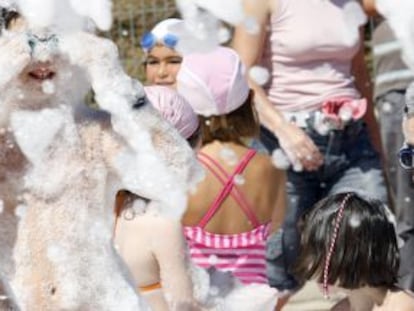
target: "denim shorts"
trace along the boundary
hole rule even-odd
[[[269,238],[267,249],[268,276],[270,285],[280,290],[292,290],[300,286],[292,275],[291,269],[298,255],[300,235],[297,229],[297,223],[302,213],[310,208],[318,201],[328,195],[351,191],[370,197],[375,198],[387,203],[387,192],[379,155],[371,144],[365,124],[361,121],[350,122],[343,130],[333,130],[326,136],[321,135],[311,128],[304,129],[324,156],[324,164],[315,172],[296,172],[291,169],[287,169],[287,193],[288,197],[287,212],[281,229]],[[279,147],[278,141],[273,134],[263,127],[261,131],[261,141],[270,152]]]

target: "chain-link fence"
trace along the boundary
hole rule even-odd
[[[115,41],[119,48],[120,54],[125,68],[130,75],[143,81],[142,54],[139,44],[140,38],[144,32],[148,31],[159,21],[166,18],[177,15],[175,0],[114,0],[114,4],[113,11],[114,21],[111,32],[107,34],[111,39]]]
[[[143,81],[144,77],[142,63],[143,56],[139,44],[140,38],[145,31],[149,31],[159,21],[172,16],[177,16],[177,10],[175,4],[175,0],[114,0],[114,5],[113,9],[114,21],[111,32],[107,34],[111,39],[115,41],[119,48],[120,54],[125,68],[130,75]],[[367,42],[367,60],[369,69],[371,69],[370,38],[373,28],[373,22],[372,19],[366,28]]]

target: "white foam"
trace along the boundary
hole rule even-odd
[[[266,84],[269,80],[270,78],[270,74],[268,69],[264,67],[260,66],[252,66],[249,71],[249,77],[259,85],[262,86]]]
[[[246,16],[245,20],[243,21],[243,25],[246,30],[249,34],[256,35],[258,35],[260,31],[260,26],[256,18],[250,16]]]
[[[86,1],[76,0],[17,0],[19,10],[27,19],[30,25],[34,27],[53,27],[63,31],[75,31],[85,29],[88,25],[88,20],[92,20],[99,29],[106,31],[110,29],[112,22],[112,2],[109,0],[90,0]]]
[[[287,156],[282,149],[278,148],[279,149],[275,149],[272,153],[272,157],[271,157],[273,165],[278,168],[284,170],[285,170],[289,168],[291,164],[288,157]]]
[[[227,163],[227,165],[233,166],[237,164],[238,160],[238,157],[235,151],[228,147],[224,147],[219,151],[219,155],[221,159]]]
[[[207,0],[176,0],[177,6],[185,22],[184,25],[176,25],[171,27],[171,32],[177,34],[181,39],[177,45],[176,50],[183,54],[198,52],[208,51],[213,49],[220,44],[227,41],[228,37],[228,32],[224,33],[222,29],[222,21],[232,25],[240,24],[244,20],[245,16],[243,9],[242,0]]]
[[[346,32],[344,33],[346,42],[351,43],[359,39],[359,27],[367,22],[367,18],[360,4],[356,1],[349,1],[344,5],[343,10],[346,25],[348,26]]]
[[[376,7],[381,14],[386,17],[398,40],[400,41],[402,49],[402,55],[404,60],[409,67],[414,71],[414,1],[410,0],[376,0]]]
[[[44,80],[46,81],[42,82],[42,91],[46,94],[53,94],[55,91],[55,85],[52,81],[48,80]]]

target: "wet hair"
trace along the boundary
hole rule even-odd
[[[198,145],[201,139],[201,127],[199,126],[193,134],[189,137],[186,140],[192,149],[196,148]]]
[[[390,212],[384,204],[377,200],[365,199],[354,193],[342,193],[327,197],[319,202],[308,212],[303,215],[299,224],[299,229],[301,233],[301,243],[299,256],[294,269],[294,274],[302,281],[308,280],[312,278],[316,279],[321,283],[326,283],[348,289],[356,289],[364,286],[392,288],[396,281],[399,264],[399,256],[394,225],[390,220]],[[336,239],[331,237],[335,234],[335,227],[337,231]],[[328,262],[328,269],[325,263]]]
[[[3,29],[7,29],[10,25],[10,24],[13,20],[18,18],[20,15],[17,11],[8,9],[3,7],[1,7],[0,10],[0,35]]]
[[[259,132],[259,124],[253,102],[253,91],[251,91],[243,104],[235,110],[225,115],[205,117],[206,116],[200,116],[200,120],[202,143],[204,145],[216,140],[224,142],[233,142],[244,145],[242,138],[247,137],[257,137]]]
[[[148,203],[150,201],[149,200],[145,198],[135,194],[127,190],[123,189],[118,191],[115,198],[115,204],[114,208],[115,216],[118,217],[120,216],[123,210],[131,207],[134,201],[138,199],[143,200]]]

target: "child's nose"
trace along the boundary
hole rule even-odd
[[[167,65],[165,63],[161,62],[157,72],[159,77],[163,78],[167,76],[168,74]]]
[[[57,47],[58,43],[57,36],[48,32],[39,32],[37,33],[33,33],[29,34],[28,41],[32,51],[32,57],[40,61],[44,62],[49,61],[52,57],[57,51]]]

